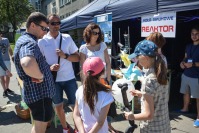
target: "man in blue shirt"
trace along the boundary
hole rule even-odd
[[[39,49],[37,42],[37,40],[42,38],[48,31],[48,21],[46,17],[41,13],[37,12],[34,12],[28,17],[26,25],[27,32],[23,35],[17,40],[14,52],[14,60],[17,72],[19,76],[23,81],[24,96],[24,100],[30,109],[34,120],[34,125],[32,129],[32,133],[45,133],[47,125],[47,123],[52,117],[53,108],[52,107],[52,98],[55,93],[55,87],[52,75],[49,66],[46,61]]]
[[[180,64],[180,66],[183,70],[184,68],[184,73],[182,75],[181,87],[180,91],[183,95],[184,93],[184,101],[183,108],[179,111],[183,113],[188,112],[189,107],[190,97],[192,98],[196,98],[197,108],[197,118],[194,124],[195,127],[199,127],[199,26],[196,26],[192,28],[191,33],[191,38],[193,42],[192,44],[187,45],[185,52],[185,56],[184,59]]]

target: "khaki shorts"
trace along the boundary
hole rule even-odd
[[[185,94],[190,94],[191,96],[191,98],[199,98],[199,78],[192,78],[185,76],[187,75],[182,74],[181,79],[181,84],[180,93]]]
[[[5,64],[8,70],[11,72],[11,62],[9,61],[4,61]],[[6,76],[6,72],[1,68],[3,67],[0,67],[0,76]]]

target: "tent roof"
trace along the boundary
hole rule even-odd
[[[197,0],[191,0],[187,1],[183,0],[149,0],[99,0],[95,0],[89,4],[63,20],[62,21],[61,28],[61,32],[68,31],[74,29],[86,27],[89,23],[93,22],[94,18],[95,14],[96,15],[113,12],[112,13],[112,21],[115,22],[123,20],[125,20],[137,17],[141,17],[142,15],[151,14],[159,12],[176,11],[181,11],[198,9],[199,5],[199,1]]]

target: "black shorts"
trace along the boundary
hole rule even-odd
[[[45,98],[43,99],[42,99],[34,103],[28,104],[27,105],[31,111],[32,116],[34,120],[45,122],[46,122],[50,121],[53,115],[53,110],[54,112],[52,105],[52,99],[50,98]]]

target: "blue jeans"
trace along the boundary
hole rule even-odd
[[[75,96],[76,91],[78,87],[76,81],[76,79],[71,79],[73,80],[66,81],[56,82],[55,84],[56,88],[56,92],[54,96],[53,97],[53,102],[55,105],[55,106],[60,104],[63,103],[63,91],[64,91],[68,99],[68,104],[74,106],[75,104],[76,97]]]

